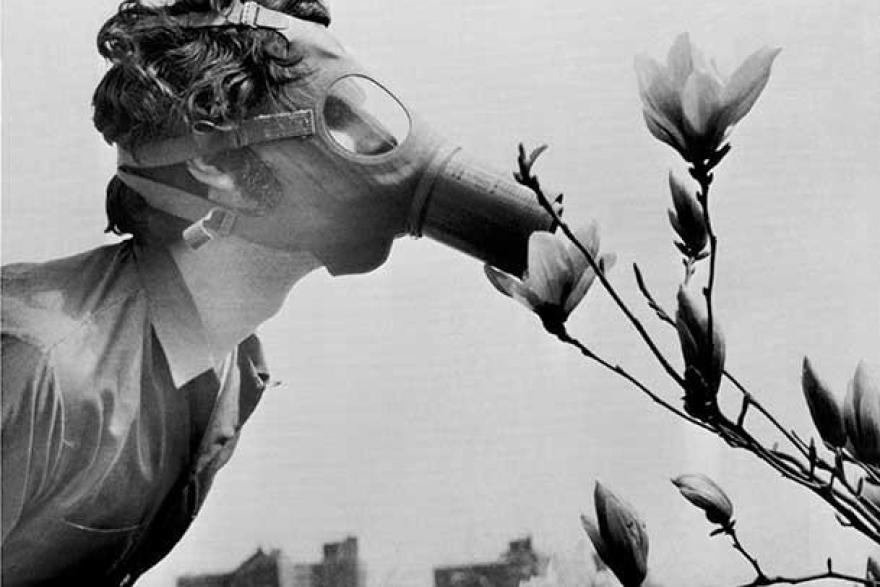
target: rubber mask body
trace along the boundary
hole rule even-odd
[[[245,137],[247,144],[271,170],[285,193],[270,210],[258,215],[235,210],[236,217],[231,232],[253,242],[278,249],[311,251],[335,274],[366,272],[385,261],[394,238],[404,234],[426,234],[509,271],[521,272],[528,235],[535,229],[549,229],[550,220],[524,188],[463,158],[459,149],[444,140],[367,73],[323,26],[261,8],[260,14],[289,41],[291,54],[300,57],[299,76],[285,87],[285,95],[298,112],[311,113],[314,127],[296,137]],[[158,207],[185,218],[198,219],[217,206],[206,199],[166,193],[165,198],[143,193],[155,190],[124,169],[174,164],[204,153],[170,148],[167,140],[120,155],[124,167],[120,177]]]

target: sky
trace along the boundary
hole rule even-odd
[[[651,541],[650,576],[664,585],[734,585],[752,580],[750,569],[679,495],[668,479],[684,472],[707,472],[732,498],[741,538],[771,573],[800,574],[822,570],[829,555],[840,569],[860,573],[876,547],[837,523],[820,501],[774,474],[766,466],[660,411],[636,390],[546,336],[536,318],[489,286],[479,263],[427,239],[398,241],[386,265],[368,275],[333,278],[319,271],[298,284],[283,310],[260,330],[277,385],[267,393],[246,427],[233,460],[221,471],[198,519],[177,548],[138,585],[169,587],[180,574],[232,569],[258,548],[281,548],[294,561],[318,561],[322,543],[357,535],[372,587],[428,587],[433,566],[497,558],[511,539],[531,534],[538,550],[567,553],[584,545],[578,515],[592,510],[592,484],[598,479],[636,506],[646,521]],[[843,0],[610,2],[336,0],[332,5],[334,33],[402,99],[448,137],[498,169],[513,169],[517,142],[550,145],[536,169],[544,184],[566,193],[566,216],[573,225],[597,219],[602,227],[603,248],[619,255],[611,278],[674,363],[681,365],[674,334],[651,317],[635,287],[630,268],[637,261],[660,302],[671,308],[681,271],[667,219],[667,170],[684,171],[671,149],[651,138],[643,124],[632,61],[638,52],[662,59],[677,34],[686,31],[727,73],[761,45],[782,47],[766,91],[732,136],[733,150],[715,174],[713,213],[720,244],[715,310],[727,341],[728,366],[783,422],[807,436],[814,435],[800,391],[800,367],[805,354],[841,396],[859,360],[880,365],[880,233],[874,228],[880,217],[880,112],[880,2]],[[115,1],[38,2],[4,0],[2,39],[2,262],[46,260],[114,241],[102,234],[104,186],[114,170],[114,153],[91,127],[90,94],[106,68],[93,48],[96,30],[115,8]],[[598,353],[630,370],[673,402],[678,396],[605,293],[596,288],[570,320],[570,330]]]

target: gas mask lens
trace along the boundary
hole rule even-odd
[[[374,156],[388,153],[393,150],[407,138],[411,129],[411,120],[405,108],[396,98],[381,86],[369,78],[359,75],[348,75],[334,82],[328,91],[323,108],[323,120],[329,135],[338,146],[350,153],[367,156]]]

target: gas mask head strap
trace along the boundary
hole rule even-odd
[[[262,115],[244,121],[229,129],[209,123],[200,123],[193,133],[142,145],[130,150],[118,148],[118,162],[120,166],[143,167],[156,167],[180,163],[198,156],[210,156],[223,151],[237,149],[256,143],[295,137],[306,137],[315,134],[315,116],[312,110],[305,109],[288,112]],[[178,23],[185,28],[216,28],[242,26],[275,31],[291,43],[305,25],[321,26],[313,23],[306,23],[290,15],[265,8],[253,1],[243,2],[235,0],[222,12],[189,13],[179,17]]]
[[[200,218],[183,232],[183,240],[196,249],[214,238],[233,233],[236,217],[235,211],[215,207],[199,196],[130,172],[125,169],[160,167],[181,163],[199,156],[209,156],[258,143],[296,137],[307,137],[315,134],[315,116],[312,110],[305,109],[289,112],[261,115],[227,128],[203,122],[190,134],[141,145],[129,150],[118,148],[118,176],[121,181],[145,197],[154,205],[182,218]],[[235,0],[221,13],[189,13],[180,17],[178,23],[185,28],[214,28],[243,26],[275,31],[291,43],[306,24],[292,16],[265,8],[256,3]]]
[[[201,123],[196,131],[190,134],[141,145],[129,150],[118,148],[118,166],[153,167],[165,166],[183,162],[198,156],[212,156],[224,151],[237,149],[258,143],[294,137],[306,137],[315,134],[314,112],[308,108],[290,112],[262,115],[246,120],[231,128],[215,126],[208,123]]]
[[[292,22],[296,17],[266,8],[252,1],[242,2],[234,0],[227,8],[220,12],[194,12],[183,15],[179,20],[180,26],[184,28],[212,28],[232,26],[242,26],[273,30],[285,37],[289,42],[294,40],[295,32]]]

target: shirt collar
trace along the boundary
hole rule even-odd
[[[193,300],[169,251],[164,246],[151,246],[134,243],[133,248],[135,258],[148,301],[149,319],[164,350],[174,385],[179,388],[203,373],[214,368],[214,360],[204,328]]]

